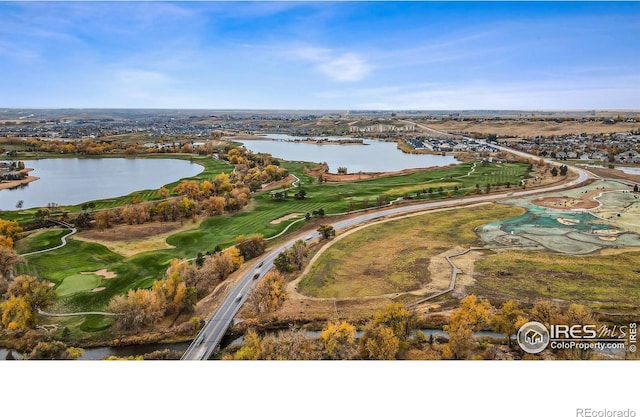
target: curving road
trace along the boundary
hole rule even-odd
[[[295,238],[271,250],[257,261],[257,265],[245,273],[236,285],[229,292],[219,308],[207,322],[195,339],[182,356],[181,360],[207,360],[217,348],[222,338],[231,324],[234,317],[246,299],[248,293],[264,274],[273,267],[273,260],[283,251],[289,248],[299,239],[309,241],[320,237],[319,232],[310,232],[301,238]],[[490,202],[517,197],[560,190],[584,183],[591,178],[590,173],[577,167],[568,166],[569,170],[578,174],[577,178],[563,183],[542,188],[491,194],[487,194],[463,198],[428,202],[406,205],[369,212],[355,217],[331,223],[336,231],[385,217],[414,212],[427,211],[439,208],[458,206],[483,202]],[[557,162],[507,148],[490,144],[511,153],[536,160],[542,159],[551,164],[560,165]],[[253,279],[256,274],[260,274],[258,279]]]

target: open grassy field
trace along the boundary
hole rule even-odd
[[[473,231],[475,227],[493,221],[516,216],[522,213],[524,209],[493,204],[474,208],[473,210],[462,210],[454,209],[405,218],[373,225],[340,239],[323,253],[299,283],[298,291],[307,296],[323,298],[340,298],[357,297],[406,292],[418,289],[429,282],[428,266],[432,257],[455,246],[466,247],[481,243]]]
[[[624,252],[608,250],[607,255],[570,256],[539,251],[528,251],[508,250],[490,255],[476,264],[476,284],[467,289],[475,294],[501,300],[516,299],[524,302],[533,303],[540,299],[551,299],[562,302],[583,304],[596,311],[605,312],[639,314],[640,310],[640,267],[637,262],[638,252]]]

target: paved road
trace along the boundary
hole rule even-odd
[[[252,279],[257,273],[261,279],[265,272],[273,267],[273,261],[280,253],[294,244],[299,237],[272,249],[260,258],[256,266],[245,273],[236,286],[232,288],[220,307],[208,321],[195,339],[182,356],[181,360],[207,360],[217,348],[221,340],[251,289],[260,279]],[[414,212],[426,211],[441,208],[458,206],[483,202],[490,202],[546,192],[561,190],[573,186],[581,184],[590,179],[590,174],[586,171],[573,166],[568,168],[578,174],[577,178],[563,183],[543,188],[480,195],[461,199],[451,199],[413,204],[409,204],[381,210],[371,211],[355,217],[331,223],[336,231],[384,217]],[[506,148],[497,146],[504,150],[527,158],[531,157],[535,160],[542,158]],[[320,237],[319,232],[310,232],[301,238],[306,241],[312,240]],[[556,161],[544,160],[553,164],[559,165]]]

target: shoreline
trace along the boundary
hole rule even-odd
[[[262,135],[257,135],[239,134],[241,135],[225,137],[225,139],[232,141],[235,140],[245,140],[249,141],[256,140],[282,141],[283,142],[299,143],[321,145],[355,145],[368,146],[364,142],[365,138],[349,138],[333,140],[329,140],[321,137],[315,139],[311,137],[302,137],[298,138],[292,135],[293,140],[283,140],[274,138],[270,138]]]
[[[40,179],[40,177],[32,176],[28,176],[20,180],[12,180],[0,182],[0,190],[4,190],[13,189],[23,186],[29,183]],[[28,172],[33,171],[33,168],[25,168],[19,172]]]

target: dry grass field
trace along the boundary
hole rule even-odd
[[[451,272],[447,263],[439,262],[442,254],[454,247],[459,250],[480,243],[474,232],[474,227],[499,219],[512,217],[523,213],[522,208],[497,205],[480,205],[471,210],[446,210],[374,224],[336,238],[313,262],[299,282],[294,280],[294,292],[281,311],[295,312],[298,316],[310,314],[318,315],[323,309],[333,314],[335,309],[334,302],[341,307],[343,315],[348,315],[351,309],[355,312],[385,303],[393,299],[416,299],[425,294],[438,290]]]
[[[96,229],[90,229],[82,232],[74,236],[74,239],[101,244],[110,250],[126,257],[130,257],[137,254],[149,251],[174,248],[166,242],[167,237],[173,234],[184,231],[196,229],[200,226],[200,221],[195,222],[155,222],[138,225],[117,225],[112,228],[101,231]]]

